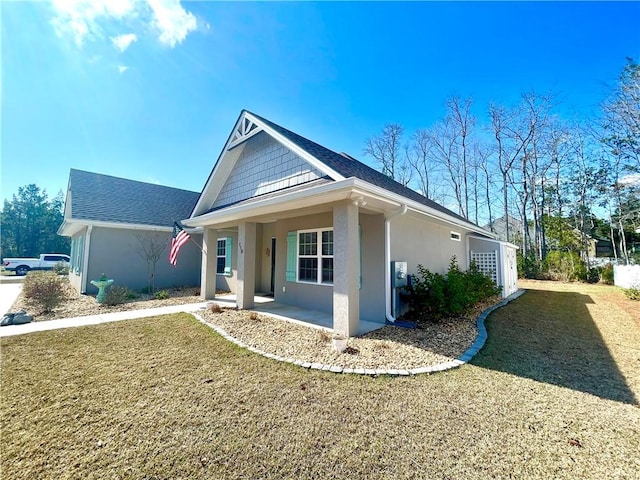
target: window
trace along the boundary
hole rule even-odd
[[[298,259],[297,279],[301,282],[320,283],[329,284],[333,283],[333,230],[327,228],[326,230],[304,231],[298,232]]]
[[[461,241],[461,234],[457,232],[451,231],[450,234],[452,240],[457,241]]]
[[[220,275],[231,276],[232,268],[231,264],[232,258],[232,244],[233,240],[230,236],[226,238],[218,238],[216,246],[216,274]]]
[[[287,250],[285,278],[286,282],[303,282],[321,284],[333,284],[334,276],[334,230],[330,229],[325,229],[298,231],[288,231],[287,236]],[[362,284],[361,230],[359,226],[359,288]]]
[[[224,274],[225,265],[226,257],[226,243],[225,239],[217,239],[217,263],[216,274]]]
[[[48,255],[43,258],[44,261],[57,262],[69,262],[69,258],[65,256],[57,255]]]

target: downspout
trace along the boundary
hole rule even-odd
[[[391,241],[390,220],[397,215],[405,215],[407,211],[407,205],[404,203],[399,211],[385,218],[385,301],[386,319],[390,322],[394,323],[396,320],[392,314],[391,307],[392,300],[391,295],[392,295],[391,288],[391,268],[390,264],[391,250],[390,239]]]
[[[83,257],[82,261],[81,282],[81,293],[86,293],[88,278],[88,272],[89,256],[91,236],[93,225],[89,225],[87,229],[86,240],[83,244]]]

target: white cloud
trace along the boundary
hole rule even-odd
[[[119,73],[121,74],[128,70],[130,68],[127,66],[123,65],[119,65],[118,68]]]
[[[619,180],[619,183],[623,185],[640,185],[640,174],[629,174]]]
[[[56,14],[52,21],[56,34],[61,37],[67,35],[71,35],[78,46],[82,45],[86,39],[94,40],[103,36],[99,20],[120,20],[132,14],[136,4],[135,0],[53,0],[52,4]]]
[[[137,35],[132,33],[124,34],[116,36],[111,38],[112,43],[116,49],[117,49],[121,52],[123,52],[129,47],[131,43],[137,41]]]
[[[137,0],[52,0],[54,16],[51,22],[58,37],[71,37],[77,46],[81,46],[86,42],[102,41],[110,38],[114,46],[123,53],[139,37],[134,33],[110,36],[108,35],[118,28],[137,29],[141,32],[154,31],[160,43],[173,47],[183,42],[189,34],[197,29],[198,21],[192,13],[184,9],[179,0],[148,0],[144,2]]]
[[[190,32],[195,30],[197,26],[196,17],[191,13],[186,11],[180,4],[180,0],[147,0],[153,12],[153,19],[152,24],[159,32],[159,38],[160,42],[173,47],[178,43],[182,42]]]

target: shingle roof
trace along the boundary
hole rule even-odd
[[[252,112],[246,111],[324,163],[330,168],[339,173],[346,178],[355,177],[394,193],[398,194],[465,222],[472,223],[468,220],[411,189],[397,182],[391,178],[355,159],[346,157],[280,126]]]
[[[70,172],[69,187],[71,191],[71,219],[171,227],[174,221],[188,218],[200,194],[195,192],[147,183],[73,169]]]

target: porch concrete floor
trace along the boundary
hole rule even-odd
[[[332,314],[324,312],[299,308],[294,306],[276,303],[273,298],[258,294],[254,298],[254,307],[250,310],[265,314],[275,318],[309,327],[333,331],[333,321]],[[360,319],[359,328],[356,335],[363,335],[369,332],[382,328],[385,324]],[[224,307],[236,307],[236,294],[216,295],[214,301]]]

